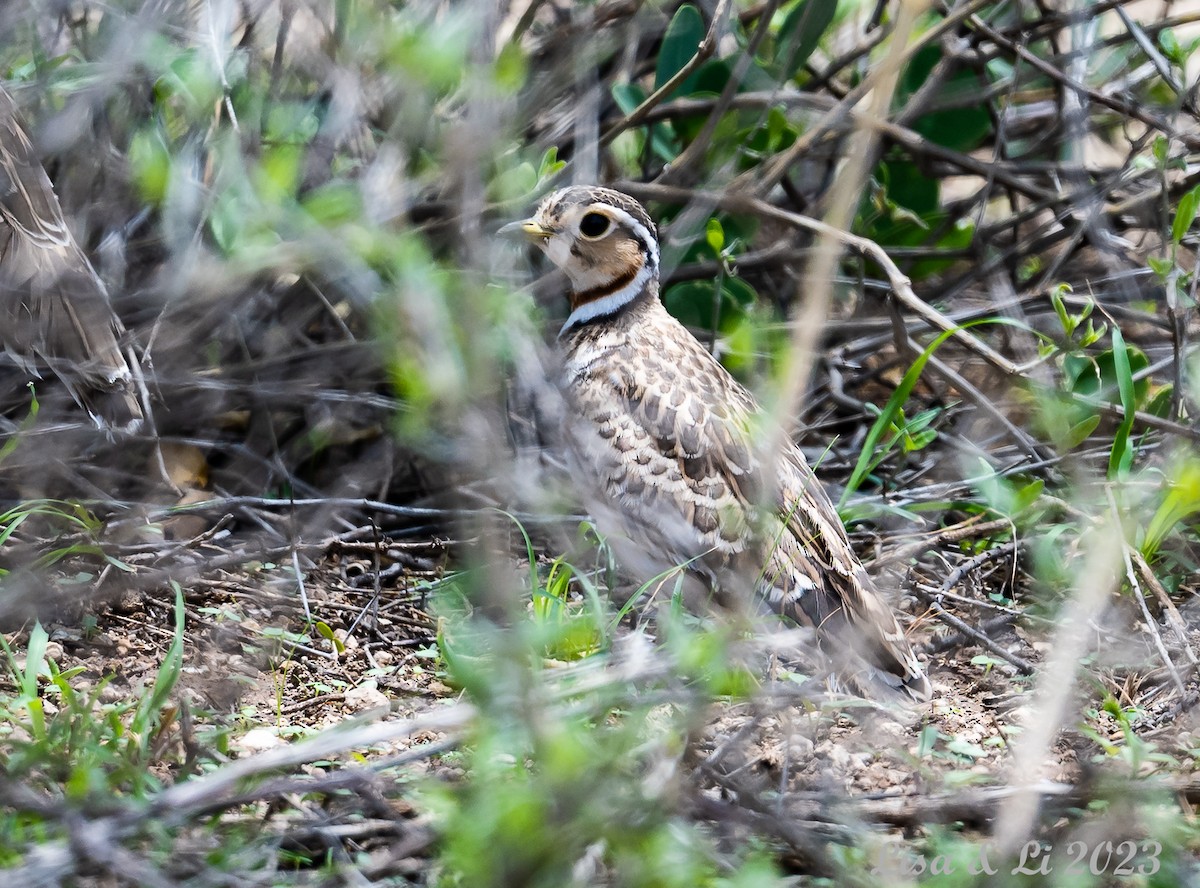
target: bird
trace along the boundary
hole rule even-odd
[[[749,596],[786,620],[814,628],[827,661],[829,686],[878,699],[920,703],[932,697],[932,686],[890,608],[851,547],[844,526],[825,491],[790,436],[779,434],[783,448],[770,459],[758,451],[771,422],[755,399],[660,301],[660,247],[654,222],[639,201],[611,188],[578,185],[554,191],[542,200],[532,217],[502,227],[501,233],[521,235],[544,253],[568,278],[570,313],[557,338],[561,363],[558,380],[565,403],[567,444],[575,476],[588,487],[611,525],[660,559],[685,568],[710,588],[716,600]]]
[[[112,309],[106,287],[72,235],[46,171],[37,158],[14,100],[0,87],[0,345],[27,372],[40,379],[39,367],[49,367],[62,381],[76,403],[86,411],[99,429],[111,432],[134,433],[141,425],[144,416],[134,392],[132,372],[121,347],[125,329]]]

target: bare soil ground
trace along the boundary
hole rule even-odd
[[[204,575],[187,583],[184,668],[174,699],[182,712],[159,742],[194,748],[196,724],[218,725],[228,732],[227,755],[240,759],[268,752],[320,730],[361,718],[404,720],[459,701],[460,693],[447,684],[436,654],[437,619],[431,612],[430,591],[446,567],[444,546],[432,542],[407,548],[427,570],[383,570],[377,580],[373,560],[351,552],[327,552],[305,576],[302,594],[290,566],[267,562]],[[910,595],[911,638],[926,654],[936,697],[913,711],[883,710],[852,700],[807,700],[785,676],[748,701],[714,704],[689,756],[692,779],[711,808],[697,814],[728,822],[732,801],[776,793],[797,823],[831,825],[847,814],[897,830],[941,821],[985,825],[995,798],[968,793],[998,789],[1012,780],[1012,742],[1028,728],[1034,679],[953,629]],[[153,684],[172,638],[173,593],[164,587],[97,607],[86,618],[47,623],[50,656],[63,669],[79,668],[81,689],[103,682],[102,703],[136,698]],[[1137,729],[1162,757],[1137,763],[1138,777],[1157,771],[1186,783],[1194,766],[1196,681],[1189,678],[1184,695],[1168,685],[1144,626],[1139,630],[1117,607],[1109,624],[1093,627],[1098,649],[1109,647],[1108,666],[1095,669],[1092,695],[1103,687],[1146,713]],[[1108,713],[1093,711],[1084,724],[1069,725],[1048,753],[1039,779],[1063,787],[1085,784],[1109,743],[1124,744],[1121,727]],[[443,731],[418,731],[363,749],[361,762],[389,762],[402,755],[405,775],[455,782],[463,775],[456,762],[442,759],[458,739]],[[1038,665],[1050,637],[1034,621],[991,627],[988,638],[1023,663]],[[416,873],[431,840],[424,812],[405,801],[402,786],[388,788],[389,810],[419,830],[405,867]],[[975,581],[972,595],[999,591],[1022,571],[1009,557],[1008,563]],[[395,831],[385,831],[376,839],[361,835],[362,848],[383,854],[395,868]],[[942,599],[942,613],[982,626],[965,597]],[[883,560],[912,549],[911,536],[880,543]],[[911,583],[922,576],[920,568],[901,575],[893,565],[884,579]],[[1187,631],[1191,645],[1200,644],[1200,633],[1193,622]],[[5,636],[20,651],[26,632]],[[292,837],[307,828],[302,817],[293,826]],[[168,783],[182,774],[163,774]]]

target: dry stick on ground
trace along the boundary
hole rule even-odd
[[[1021,541],[1011,540],[999,546],[981,553],[965,561],[948,574],[941,585],[940,592],[947,592],[953,588],[968,575],[988,563],[1017,552],[1022,545]],[[1005,524],[1011,528],[1011,522],[1006,520]]]
[[[948,611],[939,603],[940,593],[931,593],[914,586],[913,593],[928,605],[929,610],[941,621],[1012,665],[1023,674],[1031,674],[1036,670],[1032,663],[1012,653],[984,633]],[[1014,540],[1004,545],[980,554],[965,562],[948,575],[942,586],[942,591],[947,591],[955,586],[969,573],[989,562],[1014,552],[1019,544]]]
[[[994,533],[1011,531],[1013,527],[1012,521],[1006,518],[983,521],[976,515],[964,521],[926,535],[919,539],[905,543],[890,552],[886,551],[873,561],[872,566],[876,568],[915,557],[935,548],[951,543],[955,543],[965,539],[987,537]]]
[[[1037,669],[1032,663],[1012,653],[979,630],[952,614],[934,600],[936,596],[929,594],[918,588],[914,588],[914,593],[927,603],[929,610],[941,621],[1010,664],[1023,674],[1033,674]]]
[[[1143,619],[1144,631],[1150,635],[1154,646],[1181,696],[1186,696],[1186,687],[1169,654],[1158,629],[1158,625],[1150,613],[1130,556],[1130,548],[1127,544],[1122,547],[1122,552],[1127,580],[1130,584],[1132,593],[1140,608]],[[1111,489],[1108,495],[1111,501]]]
[[[1131,549],[1130,553],[1144,581],[1151,589],[1167,614],[1167,618],[1189,660],[1190,664],[1194,667],[1200,666],[1200,661],[1188,640],[1186,624],[1171,598],[1151,569],[1142,553],[1136,549]]]

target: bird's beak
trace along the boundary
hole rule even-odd
[[[539,225],[533,218],[510,223],[500,228],[498,234],[509,236],[522,235],[531,243],[535,243],[540,240],[545,240],[551,237],[553,233]]]

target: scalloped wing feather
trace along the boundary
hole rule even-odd
[[[777,466],[773,495],[766,496],[765,469],[755,452],[754,433],[764,420],[755,399],[664,309],[652,289],[647,296],[604,324],[578,329],[568,338],[565,385],[578,417],[573,431],[582,470],[593,474],[606,500],[619,506],[629,531],[676,564],[697,558],[705,575],[715,579],[757,572],[756,591],[778,612],[802,624],[816,627],[848,686],[876,697],[882,685],[916,699],[928,699],[930,687],[889,606],[882,599],[851,549],[836,511],[795,445],[787,440]]]

